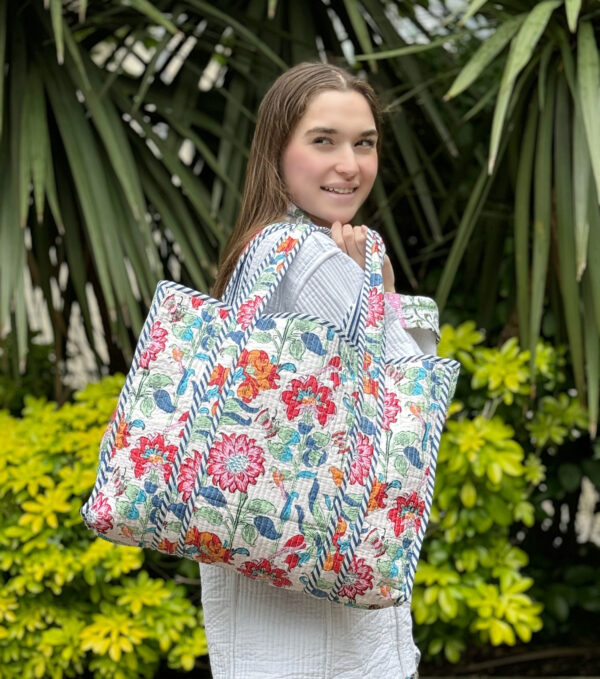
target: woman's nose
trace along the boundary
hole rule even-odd
[[[336,159],[336,163],[335,168],[338,173],[351,176],[355,175],[358,171],[359,167],[353,147],[349,145],[340,147],[338,156]]]

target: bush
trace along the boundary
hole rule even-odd
[[[200,608],[191,601],[185,588],[173,582],[172,569],[197,577],[196,565],[190,562],[178,562],[134,548],[116,546],[94,536],[83,524],[78,511],[94,484],[99,441],[116,402],[123,380],[119,376],[107,378],[75,395],[75,401],[58,408],[52,403],[28,397],[21,419],[0,411],[0,429],[4,435],[0,468],[0,676],[10,678],[93,676],[121,679],[153,676],[161,665],[189,671],[207,651]],[[159,571],[168,577],[151,577]]]
[[[581,437],[587,425],[586,414],[575,398],[566,393],[554,394],[564,383],[565,351],[540,342],[536,355],[534,384],[530,384],[529,352],[520,350],[516,339],[510,339],[497,349],[480,346],[484,338],[471,321],[454,328],[443,326],[439,354],[461,360],[462,372],[439,453],[434,500],[429,528],[416,576],[413,606],[418,641],[426,657],[433,658],[443,652],[447,660],[457,663],[465,650],[474,643],[498,645],[530,641],[533,633],[541,630],[543,604],[530,596],[535,581],[525,573],[530,558],[522,544],[536,520],[542,518],[541,506],[532,504],[532,495],[544,480],[546,471],[542,459],[549,445]]]

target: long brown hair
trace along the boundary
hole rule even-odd
[[[378,133],[378,146],[381,139],[381,111],[375,92],[367,82],[339,67],[330,64],[305,62],[292,67],[277,78],[265,95],[258,109],[257,121],[248,161],[241,209],[233,231],[223,253],[215,282],[211,291],[213,297],[220,298],[223,294],[239,257],[250,240],[265,226],[278,220],[284,215],[291,200],[286,191],[280,171],[280,159],[292,132],[304,114],[312,98],[324,90],[347,91],[353,90],[363,95],[370,106]]]

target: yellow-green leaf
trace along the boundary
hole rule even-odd
[[[570,31],[574,34],[577,27],[577,23],[581,6],[581,0],[565,0],[566,12],[568,24]]]
[[[468,20],[486,4],[488,0],[472,0],[467,11],[463,16],[460,21],[460,25],[464,25]]]

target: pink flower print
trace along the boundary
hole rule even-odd
[[[91,523],[99,533],[105,533],[112,529],[113,529],[113,519],[110,505],[107,498],[100,492],[98,495],[91,508],[92,518]]]
[[[283,587],[291,585],[291,581],[285,576],[287,575],[284,569],[274,568],[266,558],[261,560],[251,561],[246,561],[238,571],[247,577],[254,579],[269,580],[272,585],[279,587]]]
[[[415,490],[409,497],[396,497],[396,507],[392,509],[388,512],[388,518],[394,523],[394,530],[396,537],[400,536],[409,524],[414,522],[415,530],[418,531],[420,527],[421,518],[425,510],[425,502],[419,499],[417,492]]]
[[[159,353],[165,349],[168,332],[167,330],[161,327],[160,321],[156,321],[152,326],[150,332],[150,342],[144,349],[141,354],[139,360],[139,366],[142,368],[147,369],[151,361],[155,361]]]
[[[257,478],[265,473],[264,464],[264,454],[262,449],[256,445],[256,441],[243,434],[239,435],[231,434],[232,435],[223,434],[222,439],[215,442],[209,452],[207,472],[213,476],[213,483],[218,485],[224,490],[246,492],[249,484],[256,484]]]
[[[330,400],[331,391],[327,386],[321,385],[313,375],[303,379],[292,379],[291,384],[291,389],[283,392],[281,397],[283,401],[287,406],[286,412],[288,420],[292,420],[305,410],[311,410],[316,413],[317,420],[324,427],[328,418],[336,412],[336,407],[334,402]]]
[[[375,326],[380,319],[383,318],[385,312],[384,295],[378,292],[376,288],[372,288],[369,292],[368,301],[368,306],[366,326]]]
[[[177,451],[177,445],[166,445],[162,434],[158,434],[153,437],[140,437],[137,443],[138,447],[131,449],[130,458],[135,464],[134,469],[134,477],[138,478],[146,473],[148,467],[155,467],[162,471],[165,482],[168,482],[172,471],[172,467]]]
[[[359,484],[363,485],[369,474],[373,452],[373,447],[366,436],[359,432],[357,442],[355,448],[352,452],[352,460],[350,470],[350,485]]]
[[[181,493],[183,502],[187,502],[190,498],[192,494],[201,460],[201,455],[197,450],[193,450],[194,456],[186,458],[181,465],[178,477],[177,487],[179,492]]]
[[[396,422],[398,413],[401,412],[401,408],[399,400],[393,392],[386,392],[384,399],[384,410],[382,426],[383,430],[388,430],[392,423]]]
[[[246,330],[250,325],[258,307],[262,301],[262,297],[257,295],[250,300],[242,304],[238,312],[237,321],[241,326],[243,330]]]
[[[344,579],[344,583],[338,592],[339,597],[346,597],[350,599],[354,599],[359,595],[363,595],[373,587],[373,570],[363,559],[353,556],[351,565]]]

